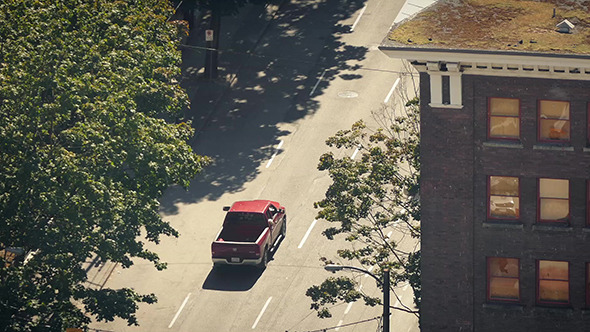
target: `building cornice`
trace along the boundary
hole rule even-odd
[[[470,50],[435,49],[380,46],[380,50],[392,58],[405,59],[412,63],[419,72],[432,72],[432,68],[438,67],[442,71],[446,71],[447,64],[451,64],[463,74],[470,75],[506,76],[558,79],[590,80],[590,56],[569,54],[549,54],[518,52]]]

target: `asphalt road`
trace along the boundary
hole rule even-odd
[[[324,143],[327,137],[361,119],[371,121],[371,111],[392,100],[408,78],[400,61],[389,59],[377,49],[404,4],[403,0],[292,0],[263,11],[249,8],[232,22],[226,23],[225,44],[228,51],[219,57],[225,73],[233,73],[231,88],[225,91],[194,143],[196,152],[214,157],[215,163],[195,179],[187,192],[176,187],[168,191],[162,203],[162,214],[182,235],[177,239],[165,237],[155,249],[168,264],[168,270],[158,272],[151,264],[139,260],[129,269],[115,268],[104,286],[114,288],[131,286],[141,293],[156,293],[159,303],[141,306],[138,313],[140,327],[129,327],[122,321],[92,324],[92,328],[109,331],[312,331],[331,327],[340,331],[377,331],[379,319],[357,324],[353,323],[381,316],[381,307],[370,308],[361,303],[345,304],[333,307],[331,319],[319,319],[310,308],[310,300],[305,294],[306,289],[331,275],[322,268],[321,257],[337,260],[336,250],[346,245],[343,240],[328,241],[320,233],[328,224],[315,218],[314,202],[322,198],[330,182],[328,175],[315,169],[320,155],[328,150]],[[264,272],[246,268],[213,271],[210,256],[210,244],[221,224],[224,214],[222,207],[235,201],[249,199],[273,199],[287,207],[288,233]],[[419,331],[414,315],[392,310],[392,331],[412,332]],[[381,296],[373,279],[349,272],[339,272],[354,276],[361,282],[364,292],[374,296]],[[395,292],[406,305],[412,305],[412,289],[402,284]],[[414,247],[415,243],[392,229],[391,236],[402,241],[402,248]],[[267,15],[264,24],[251,23],[261,15]],[[356,157],[355,151],[342,152]],[[193,101],[193,108],[198,110],[198,102]],[[398,304],[393,294],[391,304]]]

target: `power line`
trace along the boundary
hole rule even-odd
[[[382,318],[381,316],[377,316],[372,318],[359,321],[345,324],[343,325],[335,326],[324,328],[313,330],[303,331],[306,332],[324,332],[335,329],[359,324],[369,322],[375,320],[381,319]],[[289,332],[288,330],[284,332]],[[296,331],[291,331],[294,332]]]

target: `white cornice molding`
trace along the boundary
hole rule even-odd
[[[506,52],[476,52],[478,51],[469,52],[464,50],[460,51],[454,51],[450,50],[446,51],[427,49],[411,48],[397,48],[379,47],[380,50],[391,58],[402,59],[406,59],[410,61],[427,62],[436,62],[440,61],[449,62],[491,63],[499,63],[511,65],[554,66],[563,66],[567,64],[568,67],[580,67],[590,69],[590,56],[548,54],[530,53],[532,54],[518,53],[510,54]]]
[[[509,54],[505,52],[494,53],[490,52],[469,52],[464,50],[458,51],[447,50],[449,51],[415,49],[391,48],[384,47],[380,49],[389,57],[405,59],[411,62],[419,72],[429,72],[441,70],[446,70],[447,75],[454,73],[462,73],[468,75],[539,78],[580,80],[590,80],[590,56],[535,54],[527,54],[519,53]]]

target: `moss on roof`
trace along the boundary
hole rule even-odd
[[[463,49],[528,51],[543,53],[559,53],[590,54],[590,0],[547,0],[543,1],[521,0],[441,0],[409,19],[395,26],[389,35],[389,40],[397,44],[416,47]],[[561,33],[557,31],[556,25],[565,19],[576,25],[571,33]],[[555,7],[555,17],[552,16]]]

